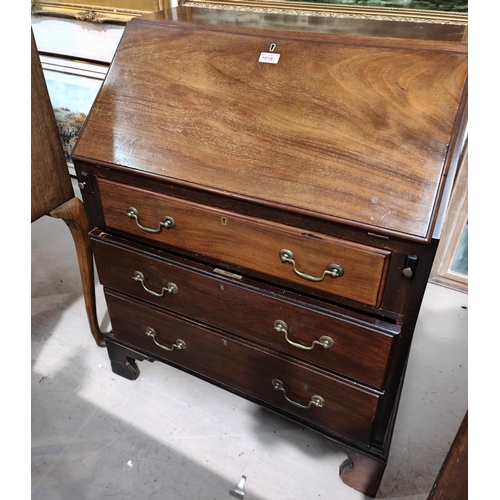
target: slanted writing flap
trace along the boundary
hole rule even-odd
[[[129,22],[114,60],[73,154],[142,171],[274,206],[284,205],[287,209],[407,237],[424,240],[429,238],[444,172],[445,162],[467,74],[467,58],[465,53],[336,43],[334,35],[329,42],[294,38],[293,31],[253,35],[230,28],[220,31],[150,22]],[[275,61],[265,62],[262,53],[274,54]]]

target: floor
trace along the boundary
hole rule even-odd
[[[331,449],[320,436],[224,391],[160,363],[139,362],[141,375],[135,382],[124,379],[111,372],[106,350],[96,346],[87,324],[75,252],[70,232],[62,221],[45,217],[32,224],[32,289],[31,476],[31,500],[160,499],[167,500],[221,500],[234,498],[229,493],[245,475],[244,496],[245,500],[361,500],[367,497],[345,485],[338,477],[338,467],[346,456]],[[467,408],[468,400],[467,294],[430,284],[427,290],[416,332],[387,469],[377,498],[396,500],[426,500],[435,478]],[[102,330],[110,329],[101,287],[97,281],[98,312]]]

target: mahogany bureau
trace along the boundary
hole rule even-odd
[[[438,241],[441,222],[466,130],[467,46],[466,27],[390,21],[376,21],[255,13],[182,7],[130,20],[72,155],[91,227],[91,239],[100,280],[105,292],[112,329],[105,338],[113,372],[133,380],[140,374],[136,360],[160,360],[226,389],[319,432],[348,455],[339,472],[344,482],[368,495],[376,495],[389,455],[390,443],[412,337]]]

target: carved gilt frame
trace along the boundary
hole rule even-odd
[[[36,15],[49,15],[99,23],[106,22],[126,23],[133,17],[151,12],[162,10],[177,3],[187,6],[276,13],[292,13],[306,15],[388,20],[411,21],[444,24],[468,25],[468,14],[459,12],[415,9],[402,7],[365,6],[340,3],[324,3],[320,0],[313,0],[309,2],[290,0],[178,0],[178,2],[169,0],[116,0],[106,3],[102,0],[75,0],[68,2],[61,0],[31,0],[31,14]]]
[[[104,2],[104,0],[74,0],[70,3],[63,0],[31,0],[31,15],[47,15],[55,17],[73,18],[78,20],[99,23],[107,22],[124,24],[134,17],[148,13],[162,10],[169,6],[169,0],[115,0],[111,2]]]
[[[321,0],[306,2],[291,0],[181,0],[178,2],[185,6],[200,7],[263,12],[268,13],[291,13],[301,15],[313,15],[335,17],[388,20],[442,24],[449,24],[468,25],[468,13],[433,10],[414,9],[401,7],[382,7],[353,5],[341,3],[322,3]]]

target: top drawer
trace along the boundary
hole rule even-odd
[[[99,179],[99,188],[105,223],[108,228],[112,228],[219,262],[250,272],[254,272],[294,284],[308,287],[377,307],[380,305],[391,252],[345,241],[318,233],[312,234],[298,228],[250,217],[139,189]]]

